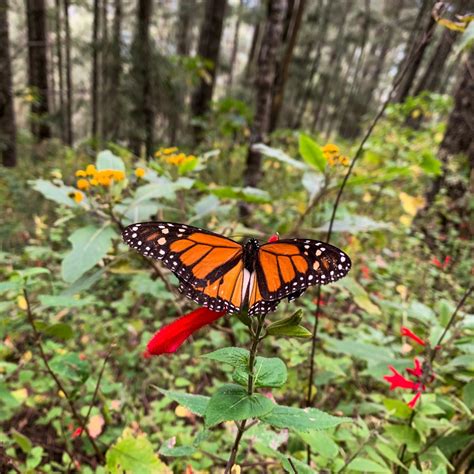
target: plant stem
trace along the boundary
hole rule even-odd
[[[41,358],[49,374],[56,384],[58,390],[64,394],[69,406],[73,417],[81,428],[83,432],[85,432],[95,452],[101,462],[104,460],[103,455],[88,430],[84,420],[76,409],[66,389],[58,377],[51,368],[43,348],[41,341],[41,336],[36,328],[27,290],[24,287],[23,292],[26,303],[28,320],[32,328],[36,344],[39,350]]]
[[[255,332],[252,331],[252,342],[250,350],[248,365],[248,379],[247,392],[250,397],[254,392],[255,384],[254,373],[254,369],[258,346],[261,340],[260,336],[264,325],[265,315],[257,315],[257,326]],[[235,462],[242,437],[246,430],[247,420],[243,420],[239,425],[237,422],[238,430],[231,452],[230,456],[225,469],[224,474],[229,474]]]
[[[413,60],[408,61],[398,78],[393,84],[387,98],[383,103],[363,137],[351,163],[344,177],[340,187],[333,207],[325,242],[329,243],[330,241],[338,207],[344,190],[350,176],[356,164],[363,155],[365,145],[379,121],[382,117],[386,109],[391,102],[397,88],[404,78]],[[319,303],[319,296],[318,299],[318,304],[316,312],[316,317],[315,326],[313,329],[311,354],[307,395],[306,400],[311,400],[311,394],[312,382],[314,377],[315,367],[315,362],[314,358],[315,352],[315,347],[317,340],[317,329],[320,308]],[[311,461],[311,451],[309,447],[307,449],[307,464],[310,465]],[[424,39],[418,46],[418,50],[421,48],[428,39]],[[320,295],[321,284],[318,284],[318,295]]]

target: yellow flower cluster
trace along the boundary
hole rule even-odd
[[[349,166],[350,161],[347,156],[341,154],[338,146],[334,144],[328,143],[322,147],[323,155],[327,161],[330,166],[334,166],[338,165]]]
[[[169,148],[162,148],[155,152],[155,157],[161,159],[167,163],[172,165],[179,166],[190,161],[194,160],[196,157],[193,155],[187,155],[184,153],[178,153],[179,149],[176,147],[171,147]]]
[[[86,168],[85,170],[79,170],[75,173],[78,178],[76,185],[78,189],[85,190],[89,189],[92,186],[102,186],[109,187],[114,181],[118,182],[125,179],[125,174],[123,171],[110,169],[102,170],[97,170],[94,165],[90,164]]]

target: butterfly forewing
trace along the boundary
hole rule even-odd
[[[338,248],[323,242],[306,239],[287,239],[262,245],[258,252],[256,267],[257,277],[263,299],[269,301],[280,300],[287,297],[291,300],[298,296],[310,286],[318,284],[326,284],[337,280],[345,276],[351,268],[351,261],[347,254]]]
[[[242,246],[232,240],[211,232],[195,227],[182,224],[165,222],[146,222],[129,225],[123,232],[123,239],[130,246],[145,256],[160,260],[181,280],[194,287],[203,287],[221,277],[241,259],[242,251]]]

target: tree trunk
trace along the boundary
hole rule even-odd
[[[195,0],[179,0],[178,13],[178,20],[176,29],[177,53],[182,56],[189,56],[191,47],[192,20],[196,10]]]
[[[218,64],[220,46],[226,7],[226,0],[206,0],[205,7],[204,21],[201,29],[198,50],[198,55],[205,60],[211,63],[208,78],[201,78],[199,84],[192,97],[191,104],[191,109],[193,117],[203,117],[209,110],[215,84]],[[193,130],[195,144],[202,140],[202,127],[194,126]]]
[[[252,38],[251,46],[249,52],[246,65],[245,70],[244,78],[245,82],[250,84],[250,79],[253,75],[254,64],[256,55],[259,50],[261,31],[261,25],[260,21],[255,24],[253,33]]]
[[[227,85],[230,90],[232,87],[235,64],[238,50],[239,42],[239,33],[241,21],[243,6],[244,4],[244,0],[240,0],[238,9],[237,13],[237,17],[235,26],[233,42],[230,59],[229,66],[229,73]]]
[[[468,213],[468,206],[460,199],[467,191],[454,182],[448,182],[447,177],[449,170],[449,161],[453,155],[462,154],[467,155],[470,176],[472,181],[474,170],[474,136],[473,132],[474,114],[474,49],[471,49],[466,63],[462,71],[462,76],[454,96],[454,107],[450,114],[445,134],[440,146],[438,156],[443,164],[443,171],[441,175],[436,177],[426,195],[426,206],[417,214],[417,220],[425,216],[434,202],[437,195],[443,187],[447,188],[447,195],[453,201],[461,201],[461,205],[457,206],[453,205],[451,211],[458,212],[462,220]],[[471,238],[474,231],[471,224],[469,231]]]
[[[306,3],[306,0],[299,0],[296,10],[293,14],[293,18],[291,22],[291,28],[288,32],[287,36],[288,40],[283,58],[280,64],[278,65],[272,90],[272,101],[269,130],[271,133],[277,126],[280,113],[282,108],[286,83],[287,82],[289,69],[301,24]]]
[[[431,10],[428,8],[429,17],[423,30],[417,37],[408,56],[400,69],[399,74],[404,73],[404,77],[398,86],[395,94],[394,101],[400,103],[404,101],[411,91],[415,78],[420,66],[427,47],[432,38],[436,23],[431,14]],[[421,8],[422,11],[426,0]]]
[[[73,124],[72,120],[73,100],[72,70],[71,55],[71,41],[69,17],[69,0],[64,0],[64,15],[66,39],[65,45],[66,47],[66,74],[67,96],[66,108],[67,128],[67,144],[72,147],[73,144]]]
[[[27,0],[26,4],[28,39],[28,85],[32,90],[36,100],[32,102],[31,108],[32,118],[31,127],[32,133],[38,142],[51,137],[51,132],[49,122],[49,108],[48,99],[49,95],[48,76],[47,39],[46,24],[46,9],[45,0]]]
[[[347,119],[350,114],[349,110],[353,104],[355,92],[359,89],[359,84],[363,83],[366,79],[361,73],[361,68],[363,64],[364,60],[366,46],[369,34],[370,24],[370,0],[365,0],[365,6],[364,21],[362,25],[361,38],[361,42],[359,46],[359,54],[354,71],[352,72],[348,69],[347,77],[349,78],[350,87],[349,91],[346,95],[343,106],[338,108],[338,112],[335,117],[338,129],[340,129],[343,121]],[[328,130],[328,137],[331,133],[335,125],[331,120],[331,124]]]
[[[272,94],[271,89],[275,78],[277,54],[281,42],[285,5],[285,0],[269,0],[268,5],[267,19],[258,61],[256,83],[256,107],[254,120],[250,137],[249,146],[243,180],[245,186],[250,186],[255,187],[261,179],[262,172],[261,165],[261,155],[252,149],[252,145],[265,141],[265,136],[269,130]],[[240,207],[241,216],[245,218],[249,216],[250,210],[248,206],[242,203]]]
[[[423,75],[420,79],[415,89],[414,95],[418,95],[423,91],[440,92],[442,85],[443,70],[451,53],[453,45],[459,33],[448,28],[444,28],[440,39],[435,49],[434,50]],[[469,2],[468,0],[458,0],[455,13],[461,14],[467,11]]]
[[[91,92],[92,106],[92,112],[91,133],[93,141],[99,139],[99,32],[100,10],[99,0],[94,0],[93,17],[92,53],[92,88]]]
[[[326,70],[325,74],[322,78],[322,82],[318,88],[318,94],[315,100],[315,104],[312,127],[310,128],[314,131],[318,125],[320,118],[325,115],[323,113],[327,104],[328,95],[330,91],[331,81],[334,77],[339,77],[335,74],[340,66],[340,61],[345,50],[344,45],[347,39],[345,34],[346,20],[349,15],[349,11],[344,15],[340,15],[340,21],[337,26],[338,32],[338,37],[332,48],[330,57],[328,63],[329,68],[332,64],[333,66],[332,70]],[[352,6],[352,2],[348,2],[347,9],[348,11]]]
[[[313,84],[315,75],[318,70],[320,62],[322,49],[325,43],[327,30],[333,2],[330,0],[324,8],[323,0],[319,0],[318,8],[319,14],[319,19],[317,29],[317,34],[315,42],[316,44],[316,52],[312,62],[309,75],[305,85],[303,94],[298,102],[296,119],[294,123],[294,128],[298,128],[301,126],[302,120],[314,86]]]
[[[55,36],[55,41],[57,60],[57,65],[59,85],[59,121],[60,135],[63,142],[66,143],[66,113],[64,99],[64,81],[63,58],[62,44],[61,25],[61,7],[60,0],[55,0],[55,25],[56,29]]]
[[[153,96],[151,77],[151,66],[152,56],[150,36],[150,26],[152,15],[152,0],[139,0],[137,11],[137,28],[133,46],[132,57],[132,76],[137,92],[136,101],[132,115],[134,123],[131,132],[130,144],[132,149],[138,157],[141,153],[141,147],[144,141],[146,156],[148,158],[153,154],[154,134],[155,108]]]
[[[112,39],[107,45],[104,56],[104,105],[102,110],[103,124],[102,132],[104,140],[112,140],[116,141],[119,137],[119,133],[120,121],[116,119],[121,115],[121,103],[119,93],[121,84],[122,68],[122,41],[121,37],[122,23],[122,0],[114,0],[114,16],[112,30]]]
[[[340,131],[341,136],[348,139],[352,139],[360,135],[361,125],[364,117],[370,109],[373,102],[373,97],[379,83],[380,78],[385,66],[385,62],[389,52],[395,30],[398,26],[398,21],[400,13],[403,8],[404,0],[386,0],[384,7],[386,17],[390,19],[390,23],[384,28],[378,29],[369,56],[369,62],[362,75],[363,79],[359,92],[355,95],[350,117],[341,122]],[[382,42],[379,44],[378,38],[382,37]]]
[[[0,152],[2,163],[5,167],[13,167],[17,164],[16,141],[16,127],[14,106],[13,99],[12,74],[9,47],[8,2],[8,0],[0,0],[0,69],[2,72],[0,75]]]

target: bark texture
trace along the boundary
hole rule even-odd
[[[225,0],[206,0],[205,7],[204,19],[200,34],[198,50],[198,55],[202,58],[210,63],[209,68],[209,77],[201,79],[192,97],[191,104],[191,109],[193,117],[203,117],[209,109],[213,94],[218,66],[219,53],[224,21],[227,1]],[[197,126],[193,128],[194,136],[194,140],[197,144],[202,138],[202,128]]]
[[[281,42],[282,36],[283,22],[285,10],[285,0],[269,0],[268,7],[267,19],[260,52],[258,60],[256,82],[256,106],[254,122],[252,126],[246,163],[246,167],[243,179],[245,186],[250,186],[255,187],[261,179],[262,174],[261,155],[252,149],[252,146],[257,143],[264,142],[270,126],[270,120],[272,93],[271,89],[275,78],[277,54]],[[245,217],[249,215],[250,211],[249,207],[245,205],[241,205],[240,210],[242,216]]]
[[[49,105],[48,100],[49,96],[48,77],[47,31],[46,28],[46,7],[45,0],[27,0],[26,4],[28,44],[28,85],[35,96],[35,100],[32,102],[31,109],[32,116],[31,125],[31,130],[33,134],[38,142],[51,137],[51,132],[49,122]]]
[[[0,0],[0,69],[2,72],[0,75],[0,153],[3,165],[7,167],[15,167],[17,162],[16,145],[16,129],[14,105],[13,101],[12,76],[10,54],[8,14],[8,4],[7,0]]]

